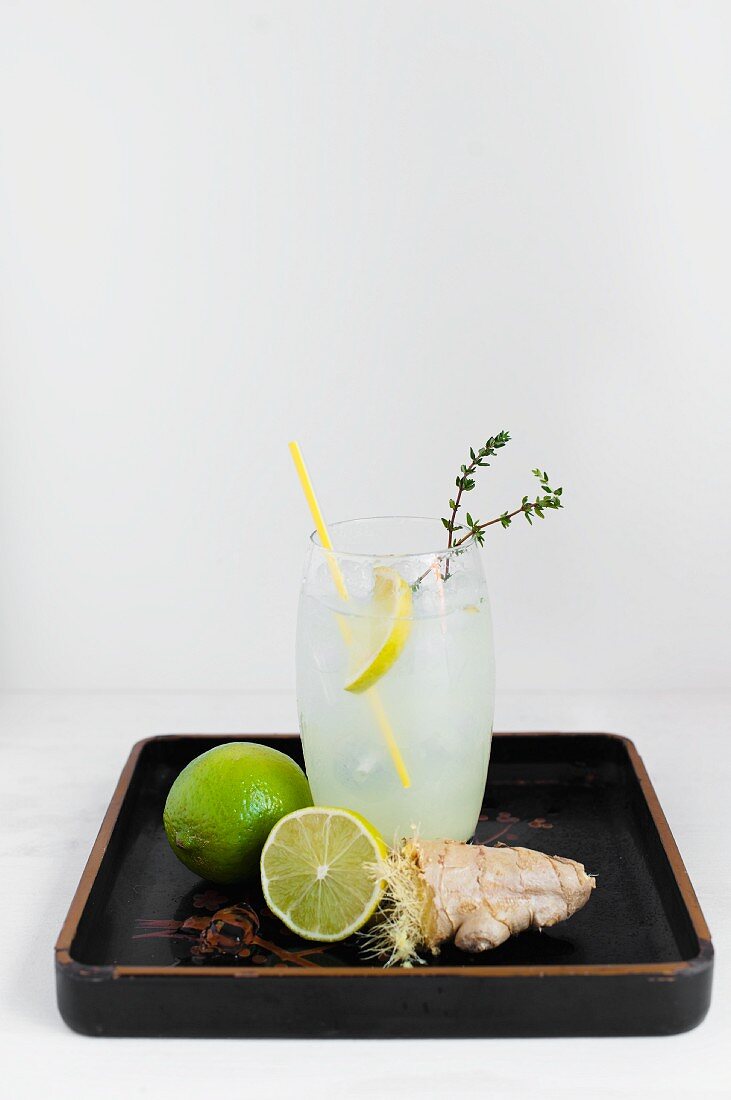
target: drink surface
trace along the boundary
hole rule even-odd
[[[323,562],[303,585],[298,620],[297,661],[297,695],[306,767],[315,803],[358,810],[377,827],[389,844],[416,831],[423,838],[467,839],[473,835],[483,798],[490,748],[494,702],[494,660],[490,609],[482,568],[454,572],[445,582],[433,572],[414,590],[408,636],[396,660],[375,686],[408,770],[411,786],[404,790],[366,692],[357,695],[344,687],[367,658],[373,638],[382,637],[395,622],[373,614],[368,566],[352,563],[343,568],[351,597],[346,601],[338,600]]]

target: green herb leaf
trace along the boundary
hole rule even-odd
[[[551,489],[547,472],[537,467],[532,470],[533,476],[538,479],[542,493],[532,502],[527,495],[522,497],[520,506],[511,511],[507,511],[492,519],[484,522],[475,519],[469,511],[465,513],[466,525],[456,524],[457,513],[460,508],[462,493],[474,491],[476,483],[474,475],[478,468],[489,467],[491,458],[510,441],[510,432],[503,430],[488,439],[479,449],[469,448],[470,463],[460,465],[460,473],[455,480],[457,495],[449,499],[450,519],[442,518],[441,522],[449,533],[448,548],[455,548],[457,554],[463,552],[469,539],[473,539],[480,545],[484,544],[485,528],[498,523],[505,529],[511,525],[513,517],[522,513],[528,523],[532,526],[534,514],[544,520],[546,510],[555,510],[563,507],[561,499],[563,488]],[[450,566],[446,560],[444,580],[448,579]],[[457,540],[455,536],[458,531],[466,531]]]

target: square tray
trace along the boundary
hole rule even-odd
[[[125,766],[56,945],[57,994],[61,1015],[72,1029],[92,1035],[219,1037],[455,1037],[666,1034],[688,1030],[702,1021],[710,1002],[713,956],[710,935],[678,851],[641,760],[632,742],[610,734],[495,734],[485,799],[477,834],[479,842],[517,844],[575,858],[599,879],[589,905],[568,921],[541,933],[528,931],[490,952],[470,957],[450,947],[424,967],[383,969],[363,962],[353,941],[323,947],[297,939],[268,913],[257,885],[216,887],[194,878],[168,848],[161,821],[166,794],[179,771],[200,752],[230,740],[258,740],[303,761],[298,736],[167,736],[150,738],[135,745]]]

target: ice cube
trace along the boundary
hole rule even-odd
[[[368,601],[373,593],[374,583],[373,564],[369,561],[364,561],[345,559],[340,559],[339,564],[341,573],[350,599],[357,601]]]
[[[369,784],[382,785],[386,778],[386,762],[383,752],[376,746],[370,747],[360,738],[341,743],[338,747],[336,769],[339,781],[344,787],[349,786],[359,788]]]

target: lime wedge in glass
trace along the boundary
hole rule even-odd
[[[411,629],[412,593],[410,586],[396,571],[386,567],[375,569],[375,588],[372,603],[372,617],[368,615],[369,634],[367,655],[345,686],[346,690],[353,693],[365,692],[375,685],[391,668],[402,652]]]

